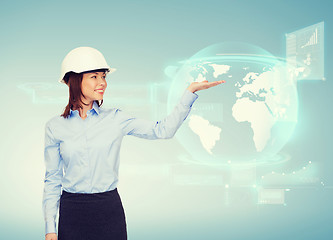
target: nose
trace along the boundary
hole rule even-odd
[[[99,85],[101,85],[105,86],[107,83],[106,84],[106,79],[102,76],[100,76],[99,79]]]

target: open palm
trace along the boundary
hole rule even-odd
[[[200,90],[207,89],[211,87],[216,86],[220,84],[225,82],[225,80],[209,82],[206,80],[205,80],[201,82],[192,82],[188,88],[188,90],[189,90],[194,93],[195,92]]]

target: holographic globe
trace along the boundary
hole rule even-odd
[[[241,164],[266,163],[277,161],[279,152],[291,137],[297,123],[298,105],[296,83],[288,72],[287,62],[276,57],[262,48],[242,42],[226,42],[207,47],[200,51],[183,63],[173,78],[168,97],[168,113],[170,113],[179,100],[184,90],[192,82],[225,80],[226,82],[214,87],[196,92],[200,96],[194,103],[188,117],[174,136],[192,157],[193,161],[197,163],[223,165],[233,163]]]

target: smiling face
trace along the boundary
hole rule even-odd
[[[95,100],[102,100],[106,87],[107,87],[106,76],[105,72],[99,72],[95,71],[97,72],[85,73],[83,74],[81,88],[83,94],[86,98],[84,99],[82,96],[82,100],[86,103],[90,103],[94,101]]]

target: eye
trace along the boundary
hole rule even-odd
[[[106,77],[107,76],[103,76],[101,77],[105,79]],[[96,76],[92,76],[91,78],[96,78]]]

